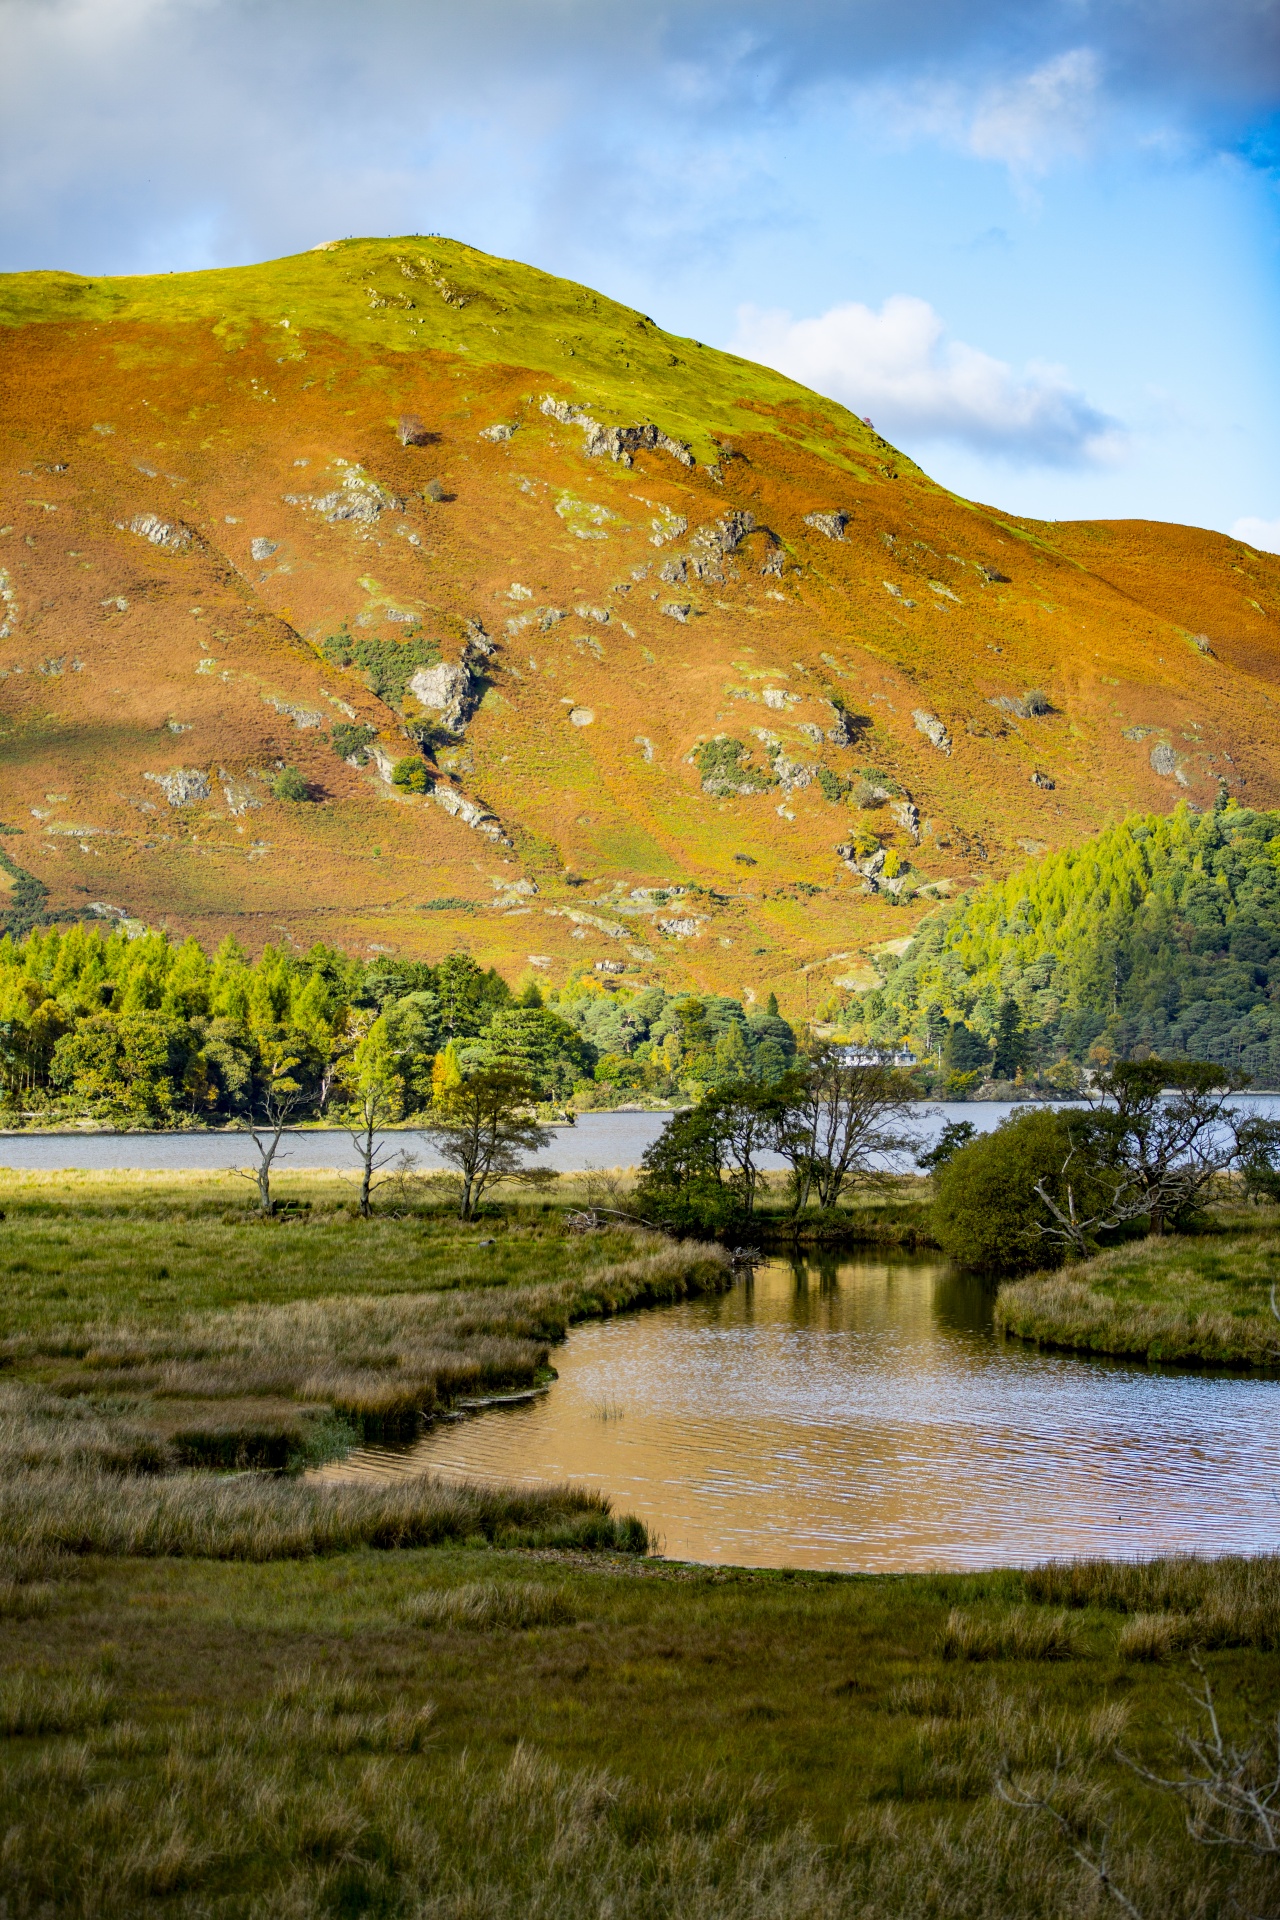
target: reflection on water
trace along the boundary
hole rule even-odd
[[[989,1294],[939,1264],[884,1258],[826,1265],[770,1263],[726,1295],[576,1327],[555,1356],[560,1379],[539,1399],[442,1425],[405,1452],[370,1447],[325,1470],[326,1477],[414,1472],[537,1483],[570,1479],[607,1490],[618,1510],[639,1513],[673,1557],[744,1564],[876,1570],[1021,1564],[1068,1554],[1254,1551],[1280,1548],[1280,1382],[1171,1373],[1025,1349],[992,1336]]]

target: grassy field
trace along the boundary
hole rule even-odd
[[[1280,1278],[1280,1242],[1271,1208],[1260,1216],[1231,1215],[1223,1231],[1202,1235],[1173,1235],[1118,1247],[1060,1273],[1033,1277],[1001,1286],[995,1310],[997,1326],[1007,1333],[1045,1345],[1173,1363],[1280,1368],[1280,1325],[1271,1309],[1271,1293]]]
[[[632,1231],[570,1234],[559,1209],[514,1205],[472,1227],[413,1210],[360,1222],[336,1177],[290,1175],[281,1190],[303,1209],[263,1222],[230,1176],[74,1175],[6,1182],[0,1361],[0,1914],[26,1916],[557,1916],[826,1920],[831,1916],[1083,1920],[1108,1908],[1103,1866],[1132,1914],[1182,1920],[1280,1911],[1276,1854],[1197,1845],[1185,1832],[1181,1799],[1135,1772],[1176,1774],[1204,1717],[1183,1683],[1211,1684],[1240,1787],[1266,1778],[1280,1636],[1280,1560],[1077,1565],[1016,1573],[859,1578],[694,1567],[646,1559],[646,1532],[590,1493],[445,1487],[429,1480],[332,1485],[294,1473],[209,1468],[303,1462],[461,1396],[539,1380],[571,1320],[727,1284],[722,1255]],[[1227,1818],[1240,1843],[1262,1831],[1239,1791]]]
[[[1277,1861],[1195,1846],[1184,1834],[1179,1802],[1140,1780],[1116,1749],[1167,1775],[1180,1763],[1172,1726],[1196,1727],[1189,1646],[1197,1643],[1229,1737],[1264,1756],[1280,1640],[1280,1565],[1276,1561],[1062,1569],[1051,1573],[851,1579],[688,1568],[615,1557],[455,1549],[344,1554],[258,1565],[90,1557],[11,1594],[0,1677],[1,1787],[7,1914],[278,1914],[815,1916],[1077,1916],[1108,1910],[1092,1861],[1103,1846],[1132,1913],[1178,1917],[1277,1912]],[[1009,1807],[994,1790],[998,1776],[1016,1798],[1051,1800],[1052,1812]]]

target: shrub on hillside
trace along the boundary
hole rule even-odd
[[[428,791],[429,781],[427,770],[424,763],[417,758],[406,756],[396,762],[392,774],[392,784],[398,789],[407,793],[424,794]]]
[[[279,800],[291,802],[304,802],[310,798],[310,789],[304,775],[295,767],[290,765],[283,768],[271,784],[271,790],[274,797]]]

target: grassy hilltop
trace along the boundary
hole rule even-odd
[[[1280,562],[1213,533],[1142,523],[1059,525],[1022,521],[951,497],[858,418],[774,373],[685,339],[587,289],[436,237],[348,241],[260,267],[129,280],[42,273],[1,278],[0,819],[10,826],[0,878],[22,905],[38,881],[55,912],[99,907],[216,943],[231,931],[253,949],[281,936],[432,956],[458,946],[511,974],[616,958],[638,978],[752,996],[775,988],[792,1016],[816,1013],[836,983],[871,984],[876,951],[902,939],[939,896],[1094,831],[1120,812],[1211,801],[1220,779],[1255,808],[1280,801],[1280,712],[1275,705]],[[444,664],[460,697],[408,683]]]

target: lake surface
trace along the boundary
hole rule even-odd
[[[250,1164],[255,1158],[252,1142],[238,1132],[135,1133],[0,1133],[0,1168],[28,1169],[219,1170]],[[670,1113],[624,1111],[581,1115],[573,1126],[555,1126],[551,1144],[530,1161],[562,1172],[637,1167],[646,1148],[660,1135]],[[277,1161],[282,1169],[349,1169],[359,1164],[356,1152],[346,1129],[311,1128],[286,1131]],[[919,1107],[918,1127],[922,1140],[934,1139],[947,1119],[968,1119],[983,1132],[992,1128],[1013,1109],[1008,1103],[938,1104]],[[443,1165],[428,1133],[406,1127],[380,1136],[393,1150],[409,1152],[425,1170]],[[766,1156],[764,1164],[782,1166],[775,1156]]]
[[[1074,1555],[1142,1556],[1181,1549],[1211,1554],[1280,1549],[1280,1380],[1184,1374],[1036,1350],[997,1340],[990,1328],[990,1294],[935,1261],[880,1257],[822,1266],[770,1262],[726,1295],[577,1326],[553,1356],[560,1378],[537,1399],[443,1423],[409,1449],[364,1448],[323,1471],[324,1478],[434,1474],[538,1484],[568,1479],[608,1491],[618,1510],[637,1513],[658,1533],[668,1556],[706,1562],[878,1571],[1021,1564]]]
[[[252,1142],[239,1132],[109,1133],[71,1131],[60,1133],[0,1133],[0,1168],[43,1170],[224,1170],[251,1164],[255,1157]],[[581,1114],[573,1126],[556,1125],[550,1145],[529,1161],[562,1172],[637,1167],[646,1148],[658,1137],[670,1116],[669,1112],[621,1112]],[[338,1127],[286,1130],[277,1162],[280,1171],[354,1168],[359,1161],[348,1131]],[[1020,1107],[1001,1102],[920,1104],[915,1123],[922,1145],[934,1140],[947,1120],[967,1120],[984,1133]],[[395,1152],[408,1152],[424,1170],[439,1168],[443,1163],[428,1133],[406,1127],[379,1137]],[[1239,1104],[1251,1111],[1280,1114],[1279,1095],[1244,1096]],[[777,1168],[784,1164],[776,1156],[765,1155],[761,1164]],[[900,1165],[910,1170],[911,1156],[904,1156]]]

